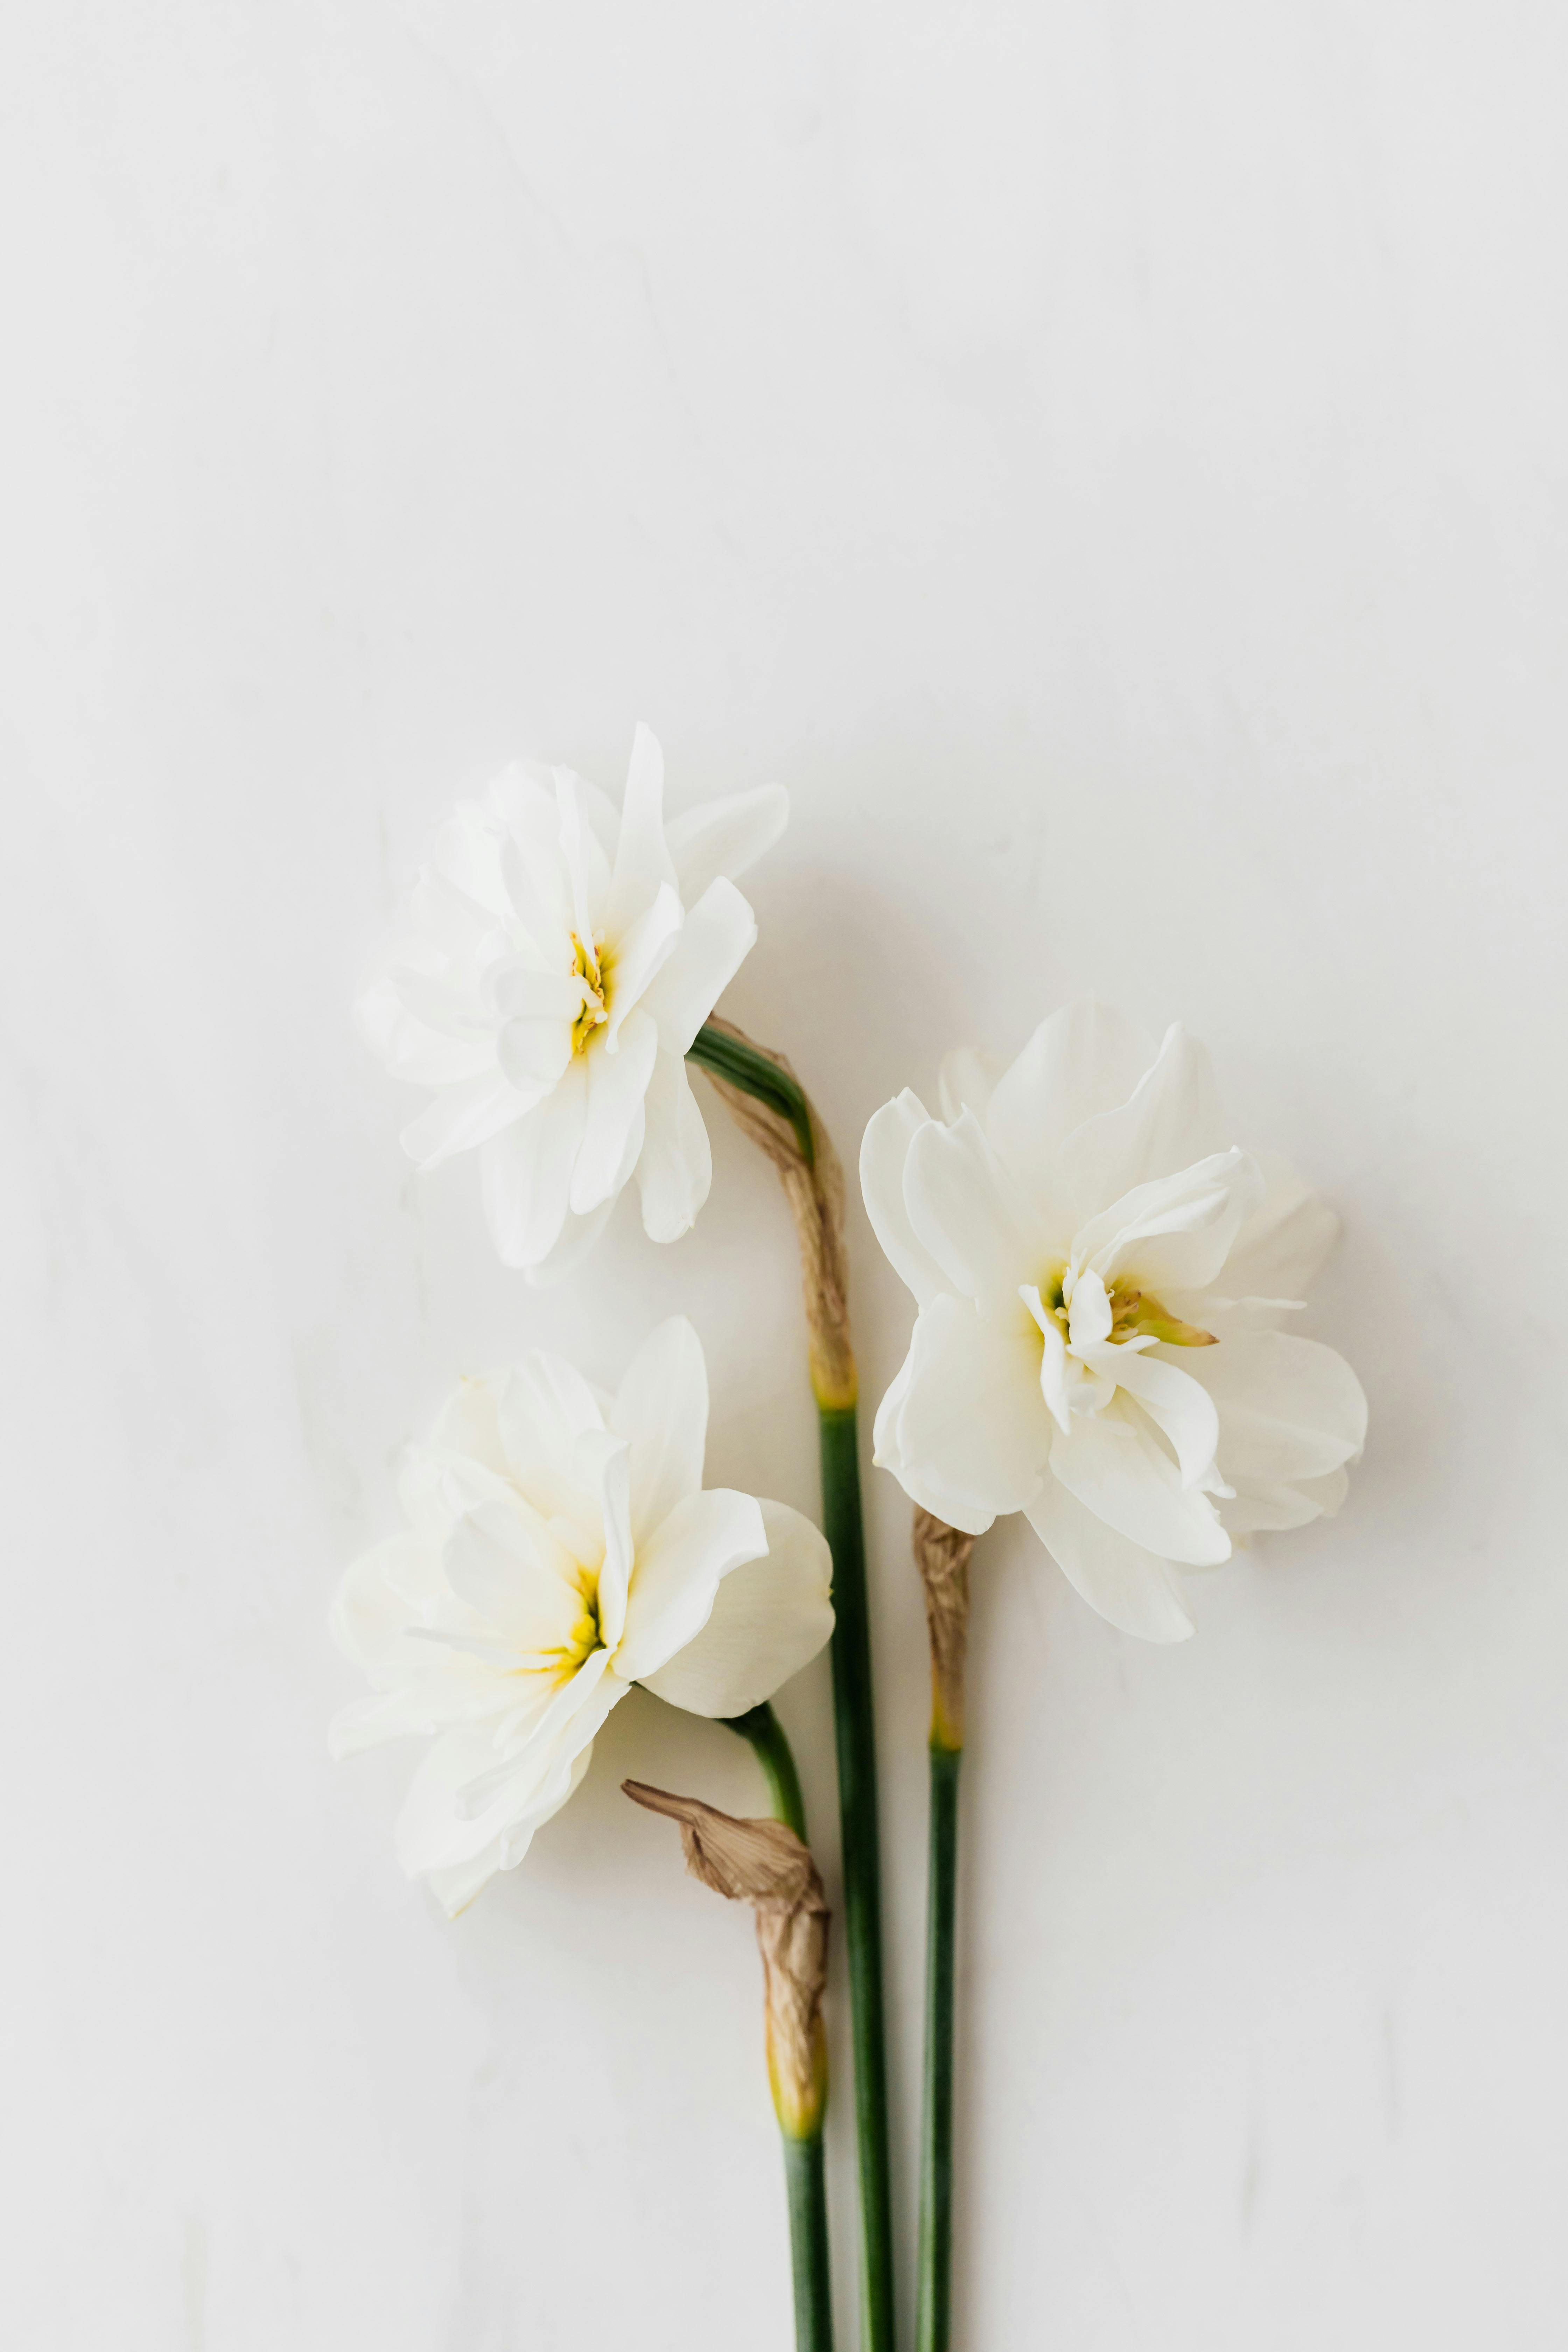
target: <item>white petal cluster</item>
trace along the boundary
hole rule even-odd
[[[449,1914],[462,1909],[496,1872],[520,1863],[536,1829],[564,1805],[586,1771],[595,1734],[633,1682],[698,1715],[727,1717],[759,1704],[820,1651],[833,1629],[830,1553],[818,1529],[787,1506],[701,1485],[709,1389],[700,1341],[682,1318],[660,1327],[637,1357],[614,1398],[598,1394],[566,1361],[536,1352],[505,1374],[466,1381],[405,1466],[401,1492],[409,1530],[365,1554],[346,1573],[332,1614],[338,1643],[371,1680],[373,1696],[344,1709],[332,1727],[333,1753],[342,1757],[404,1733],[433,1735],[401,1814],[397,1848],[406,1872],[426,1876]]]
[[[876,1455],[916,1502],[959,1529],[980,1534],[998,1514],[1023,1511],[1079,1593],[1113,1624],[1154,1641],[1182,1640],[1194,1630],[1173,1568],[1224,1561],[1237,1535],[1298,1526],[1338,1508],[1366,1429],[1366,1400],[1352,1370],[1333,1349],[1280,1329],[1333,1243],[1338,1223],[1282,1163],[1262,1161],[1228,1144],[1206,1052],[1176,1025],[1149,1068],[1126,1024],[1107,1010],[1080,1001],[1052,1015],[998,1077],[972,1052],[951,1056],[942,1072],[940,1121],[908,1090],[876,1115],[864,1136],[860,1174],[878,1239],[920,1306],[910,1352],[876,1419]]]
[[[515,764],[493,781],[480,803],[462,804],[437,838],[384,972],[361,1002],[364,1030],[394,1074],[439,1089],[434,1101],[404,1132],[405,1148],[422,1169],[478,1147],[489,1227],[500,1257],[540,1281],[558,1278],[595,1238],[623,1186],[637,1174],[647,1234],[669,1242],[688,1231],[707,1196],[711,1172],[708,1137],[685,1071],[685,1053],[756,938],[752,912],[732,880],[776,840],[787,818],[787,795],[777,786],[724,799],[665,824],[662,753],[649,730],[637,728],[622,809],[570,771]]]

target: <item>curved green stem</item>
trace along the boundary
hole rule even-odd
[[[688,1050],[688,1058],[730,1084],[763,1101],[792,1125],[807,1168],[816,1164],[809,1106],[799,1084],[769,1057],[725,1032],[704,1024]]]
[[[917,2296],[917,2352],[949,2352],[951,2319],[953,2075],[953,2006],[959,1780],[963,1749],[932,1739],[930,1748],[930,1832],[924,2081],[921,2139]]]
[[[819,1423],[824,1528],[832,1558],[836,1626],[831,1647],[842,1848],[843,1902],[849,1978],[862,2233],[862,2352],[895,2352],[891,2199],[882,1979],[879,1848],[872,1679],[852,1354],[848,1343],[837,1171],[829,1143],[818,1161],[812,1108],[798,1083],[770,1056],[724,1029],[703,1026],[688,1056],[732,1088],[750,1095],[786,1125],[810,1180],[807,1200],[771,1141],[763,1144],[784,1177],[800,1234]],[[837,1284],[824,1277],[823,1244]]]
[[[770,1704],[764,1702],[742,1715],[722,1719],[730,1729],[745,1738],[752,1747],[768,1784],[770,1802],[773,1817],[789,1826],[805,1844],[807,1841],[804,1803],[796,1766],[787,1738]]]

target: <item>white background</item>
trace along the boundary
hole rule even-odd
[[[416,1098],[384,1078],[356,1042],[351,1003],[399,888],[439,815],[514,751],[566,759],[617,791],[635,719],[664,740],[676,803],[774,779],[794,795],[788,835],[747,885],[763,927],[727,1009],[795,1056],[847,1156],[873,1108],[967,1038],[1008,1052],[1068,992],[1117,999],[1150,1029],[1181,1014],[1211,1044],[1240,1141],[1284,1148],[1346,1220],[1310,1323],[1362,1371],[1373,1435],[1344,1516],[1195,1580],[1195,1642],[1159,1652],[1087,1613],[1021,1526],[983,1542],[965,1790],[959,2338],[969,2352],[1383,2352],[1559,2347],[1568,2328],[1568,1584],[1562,1553],[1565,614],[1568,614],[1562,11],[1525,0],[16,0],[5,15],[1,138],[7,1555],[3,1571],[5,2339],[20,2352],[784,2352],[791,2337],[776,2148],[745,1915],[682,1877],[668,1828],[617,1793],[626,1771],[746,1811],[758,1801],[750,1758],[724,1733],[636,1696],[528,1863],[453,1927],[396,1874],[391,1830],[408,1758],[333,1769],[325,1725],[354,1689],[323,1616],[342,1563],[395,1525],[391,1470],[455,1378],[538,1342],[608,1378],[667,1312],[692,1314],[716,1393],[709,1475],[816,1504],[796,1281],[782,1200],[714,1109],[711,1205],[687,1241],[657,1251],[620,1219],[592,1273],[546,1297],[491,1261],[471,1162],[424,1181],[396,1143]],[[905,1552],[907,1507],[871,1472],[904,2277],[910,2251],[922,1884],[924,1638]],[[900,1360],[911,1307],[853,1213],[858,1328],[867,1393]],[[825,1864],[836,1874],[825,1663],[785,1692]],[[853,2347],[843,2000],[835,1990],[841,2346]]]

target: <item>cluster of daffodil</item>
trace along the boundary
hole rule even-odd
[[[702,1486],[709,1385],[700,1341],[680,1318],[656,1329],[610,1394],[544,1353],[462,1384],[403,1470],[405,1528],[350,1568],[332,1612],[336,1637],[372,1685],[333,1725],[336,1754],[406,1734],[428,1739],[398,1824],[398,1857],[456,1914],[563,1808],[588,1769],[595,1733],[632,1683],[748,1737],[766,1774],[774,1820],[736,1823],[694,1799],[626,1784],[638,1801],[678,1820],[692,1871],[756,1909],[767,1978],[770,2072],[785,2146],[799,2346],[832,2343],[821,2133],[826,2067],[820,2014],[826,1919],[793,1759],[768,1700],[831,1639],[860,2181],[863,2344],[893,2352],[893,2291],[870,1663],[838,1162],[791,1069],[714,1014],[756,931],[735,878],[779,836],[788,806],[779,789],[740,794],[667,823],[658,745],[638,730],[621,809],[568,771],[511,768],[438,834],[363,1020],[391,1070],[437,1090],[403,1140],[421,1167],[477,1149],[486,1217],[500,1257],[539,1283],[569,1276],[635,1175],[648,1237],[668,1243],[690,1229],[710,1187],[710,1143],[686,1066],[695,1061],[781,1171],[799,1229],[823,1460],[825,1535],[785,1505]],[[1123,1632],[1167,1643],[1194,1631],[1180,1572],[1226,1560],[1236,1539],[1334,1512],[1365,1434],[1365,1398],[1342,1357],[1284,1328],[1335,1237],[1335,1220],[1285,1166],[1230,1142],[1205,1053],[1177,1026],[1150,1063],[1119,1018],[1079,1002],[1047,1018],[1003,1070],[965,1051],[942,1065],[938,1118],[907,1090],[871,1118],[860,1152],[861,1186],[876,1236],[917,1302],[909,1355],[876,1415],[875,1458],[910,1496],[933,1654],[927,2031],[917,2329],[921,2352],[948,2346],[956,1847],[969,1550],[999,1515],[1022,1513],[1084,1601]]]

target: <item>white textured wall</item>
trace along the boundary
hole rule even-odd
[[[716,1127],[714,1198],[696,1234],[658,1253],[619,1223],[593,1273],[538,1297],[491,1264],[463,1164],[416,1181],[395,1142],[411,1100],[372,1068],[350,1031],[352,987],[428,828],[514,750],[565,758],[617,787],[634,719],[664,738],[678,798],[778,779],[795,794],[784,847],[750,883],[763,926],[730,1007],[788,1048],[851,1148],[872,1108],[972,1037],[1001,1049],[1086,985],[1153,1028],[1180,1013],[1213,1047],[1239,1139],[1287,1148],[1341,1207],[1348,1233],[1310,1324],[1362,1371],[1373,1440],[1345,1514],[1198,1586],[1197,1641],[1175,1653],[1132,1644],[1088,1614],[1024,1532],[1001,1530],[979,1554],[973,1730],[966,1793],[960,2335],[970,2352],[1552,2352],[1563,2341],[1568,1581],[1562,1551],[1567,38],[1560,12],[1524,0],[17,0],[5,15],[0,165],[8,1443],[0,1740],[5,1746],[5,2337],[27,2352],[784,2352],[783,2215],[744,1916],[679,1874],[673,1838],[616,1793],[624,1772],[754,1802],[749,1759],[725,1734],[635,1698],[524,1868],[456,1926],[396,1875],[390,1831],[406,1762],[396,1752],[334,1770],[323,1726],[353,1683],[322,1615],[342,1561],[394,1524],[389,1465],[459,1370],[530,1342],[565,1346],[601,1375],[679,1306],[705,1339],[718,1397],[712,1473],[815,1500],[790,1238],[771,1178]],[[924,1634],[902,1549],[905,1507],[872,1476],[901,2189],[907,2242],[918,2056]],[[897,1365],[910,1307],[856,1213],[852,1238],[868,1390]],[[826,1668],[785,1694],[827,1849]]]

